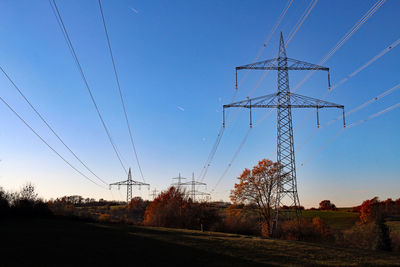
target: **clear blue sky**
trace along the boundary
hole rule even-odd
[[[287,2],[281,1],[104,1],[103,6],[123,91],[144,175],[153,188],[165,189],[179,172],[186,177],[200,172],[216,137],[222,121],[221,107],[230,101],[234,91],[235,67],[252,62]],[[127,179],[109,143],[65,42],[48,1],[26,1],[0,1],[0,64],[8,73],[31,101],[78,155],[108,183]],[[315,206],[323,199],[330,199],[339,206],[355,205],[372,196],[399,198],[400,185],[400,157],[399,124],[400,108],[346,131],[314,158],[298,169],[297,175],[300,200],[304,206]],[[76,194],[98,198],[124,198],[125,194],[98,188],[80,176],[53,153],[16,118],[5,106],[0,104],[0,186],[13,191],[29,180],[36,185],[41,196],[47,198]],[[115,82],[97,1],[57,1],[57,2],[57,3],[97,102],[114,139],[128,165],[132,166],[135,180],[141,180],[133,156]],[[326,1],[320,0],[286,49],[288,56],[317,64],[357,21],[365,14],[376,1]],[[338,82],[400,37],[400,1],[388,0],[324,65],[331,68],[332,85]],[[327,100],[345,105],[347,111],[400,83],[400,47],[396,47],[329,95]],[[276,112],[254,129],[234,164],[217,188],[213,200],[227,199],[236,178],[245,167],[251,167],[263,158],[276,159]],[[205,181],[211,190],[226,167],[248,129],[248,112],[242,110],[234,123],[227,128]],[[55,139],[33,113],[4,76],[0,75],[0,94],[47,140],[68,159],[84,171],[77,161]],[[295,1],[262,54],[261,59],[276,57],[280,31],[287,36],[308,5],[309,1]],[[341,128],[338,122],[318,132],[296,156],[297,167]],[[397,91],[349,117],[348,123],[354,122],[399,102],[400,91]],[[327,91],[326,73],[317,73],[299,88],[298,93],[319,98]],[[294,110],[295,147],[300,145],[315,128],[315,114],[302,127],[298,127],[308,111]],[[239,90],[236,100],[243,100],[254,87],[263,72],[254,72],[249,75]],[[276,91],[276,72],[270,72],[252,96],[259,96]],[[340,111],[324,111],[319,114],[322,123],[338,116]],[[290,73],[290,82],[292,89],[308,73]],[[133,193],[148,198],[148,190],[143,188]],[[257,111],[255,118],[261,118],[265,111]]]

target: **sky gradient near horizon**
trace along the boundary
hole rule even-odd
[[[222,105],[230,102],[234,91],[235,67],[252,62],[288,1],[163,1],[103,0],[102,3],[129,117],[144,175],[152,189],[165,190],[179,173],[188,178],[200,173],[216,138],[222,122]],[[126,179],[99,120],[48,1],[24,1],[0,1],[0,65],[68,144],[101,178],[110,183]],[[298,189],[301,204],[307,207],[316,206],[322,199],[329,199],[338,206],[351,206],[373,196],[400,198],[400,151],[399,130],[400,107],[347,130],[311,159],[307,159],[342,128],[340,121],[320,130],[296,155]],[[0,186],[8,190],[16,190],[28,181],[35,184],[41,196],[48,199],[66,195],[125,200],[126,191],[100,189],[79,175],[52,152],[0,102]],[[59,1],[57,4],[93,93],[113,138],[128,166],[132,166],[134,179],[141,180],[133,155],[116,85],[97,1]],[[320,1],[316,5],[287,47],[287,56],[317,64],[352,27],[377,1]],[[400,38],[400,1],[388,0],[324,65],[331,69],[331,81],[333,86]],[[326,100],[345,105],[346,111],[356,107],[398,84],[400,80],[400,44],[333,91]],[[263,158],[276,159],[276,110],[253,130],[232,166],[212,195],[213,200],[229,200],[229,191],[244,168],[250,168]],[[249,127],[248,110],[242,110],[232,124],[227,127],[205,180],[208,192],[213,188],[234,154]],[[34,114],[5,77],[0,74],[0,95],[55,148],[83,172],[87,173]],[[280,31],[286,39],[310,1],[294,1],[280,25],[263,51],[260,60],[277,56]],[[293,110],[294,146],[299,147],[316,128],[315,113],[302,124],[308,110]],[[399,102],[400,89],[346,118],[349,125]],[[327,90],[326,73],[316,73],[298,89],[297,93],[321,99]],[[242,100],[253,90],[263,72],[250,72],[239,89],[235,101]],[[276,92],[276,72],[270,71],[254,93],[254,97]],[[290,85],[293,89],[308,73],[304,72],[289,72]],[[321,111],[320,116],[321,125],[341,114],[339,110]],[[149,191],[134,189],[134,194],[149,199]],[[267,110],[254,111],[255,120],[260,119]],[[239,82],[246,72],[239,72]]]

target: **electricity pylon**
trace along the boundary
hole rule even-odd
[[[180,184],[183,185],[191,186],[191,188],[189,192],[189,195],[192,199],[194,203],[195,201],[196,196],[206,196],[210,195],[209,193],[201,192],[196,190],[196,186],[206,186],[206,183],[195,181],[194,174],[193,172],[192,175],[192,181]]]
[[[254,70],[277,70],[277,93],[267,95],[251,99],[248,99],[223,106],[223,110],[233,107],[248,108],[250,112],[250,127],[252,127],[252,121],[251,108],[277,108],[277,161],[280,167],[278,171],[279,175],[276,183],[274,192],[275,196],[275,212],[273,230],[275,232],[277,228],[279,218],[292,216],[293,212],[283,214],[283,211],[294,211],[297,218],[301,218],[300,204],[297,189],[295,158],[291,108],[315,108],[317,113],[317,125],[319,128],[319,119],[318,110],[324,108],[337,108],[342,109],[344,127],[345,127],[344,106],[313,98],[296,94],[290,92],[288,70],[320,70],[328,72],[328,87],[330,90],[330,81],[329,68],[301,61],[295,59],[287,58],[285,46],[282,33],[281,32],[278,56],[279,57],[263,61],[257,62],[242,66],[236,67],[236,71],[245,69]],[[223,112],[223,125],[225,128],[225,112]],[[283,204],[290,208],[283,210],[282,208]],[[288,199],[288,203],[283,202]]]
[[[132,180],[131,169],[132,168],[129,168],[128,175],[128,179],[124,181],[113,183],[109,185],[109,189],[111,190],[111,187],[114,186],[118,186],[118,189],[120,189],[120,186],[127,186],[127,202],[129,205],[129,203],[132,198],[132,186],[139,186],[139,188],[142,186],[151,186],[148,184],[143,182],[137,181]]]
[[[157,193],[158,191],[155,189],[153,190],[152,190],[150,195],[154,201],[155,197],[156,199]]]
[[[181,185],[185,184],[181,182],[183,181],[181,180],[185,180],[187,178],[181,177],[181,174],[179,173],[178,177],[172,178],[173,180],[177,180],[178,182],[170,184],[173,186],[177,188],[178,189],[182,188],[181,187]]]

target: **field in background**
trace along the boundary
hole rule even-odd
[[[306,210],[302,212],[303,217],[309,219],[311,219],[315,217],[319,217],[331,228],[335,230],[345,230],[351,228],[359,219],[359,213],[352,212],[346,211],[342,211],[342,209],[337,210],[339,211],[328,211],[310,210]]]
[[[108,225],[61,219],[30,219],[28,220],[3,220],[0,224],[0,234],[2,242],[5,246],[1,249],[3,263],[7,266],[75,266],[79,265],[116,266],[136,265],[161,266],[256,266],[264,264],[272,266],[296,266],[300,265],[319,266],[397,266],[400,261],[400,254],[353,249],[327,245],[294,241],[270,240],[240,235],[172,229],[128,226],[124,225]]]

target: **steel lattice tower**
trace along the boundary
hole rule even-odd
[[[250,128],[252,124],[251,108],[277,108],[277,161],[280,165],[279,174],[275,187],[275,206],[274,229],[276,229],[279,219],[285,216],[290,217],[294,213],[297,218],[301,217],[300,203],[297,191],[297,185],[295,159],[295,154],[293,138],[292,113],[292,108],[315,108],[317,112],[317,125],[319,128],[319,119],[318,110],[322,108],[338,108],[342,109],[344,127],[345,127],[344,112],[344,106],[322,100],[296,94],[290,92],[289,81],[289,70],[320,70],[328,72],[328,87],[330,90],[330,81],[329,68],[301,61],[295,59],[287,58],[285,46],[282,33],[281,32],[278,56],[279,57],[242,66],[236,68],[236,81],[237,79],[237,71],[245,69],[254,70],[277,70],[277,93],[241,101],[222,106],[224,109],[233,107],[248,108],[250,111]],[[223,125],[225,128],[225,112],[223,112]],[[284,205],[288,206],[288,209],[281,209]]]
[[[137,181],[132,180],[131,168],[129,168],[128,175],[128,179],[124,181],[113,183],[109,185],[109,189],[111,190],[111,187],[114,186],[118,186],[118,189],[120,189],[120,186],[127,186],[127,201],[128,205],[129,203],[132,198],[132,186],[139,186],[139,188],[142,186],[151,186],[148,184],[143,182]]]

